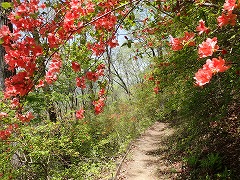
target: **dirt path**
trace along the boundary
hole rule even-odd
[[[147,180],[174,179],[179,171],[180,173],[180,164],[173,164],[167,159],[166,155],[167,147],[164,141],[169,135],[173,134],[173,129],[169,128],[166,123],[157,122],[147,130],[135,141],[131,147],[131,149],[123,163],[119,174],[117,178],[119,180]]]

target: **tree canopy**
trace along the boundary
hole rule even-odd
[[[204,101],[204,92],[214,99],[219,109],[221,103],[231,106],[230,101],[238,97],[239,86],[240,30],[240,0],[172,0],[168,1],[164,0],[65,0],[61,1],[19,0],[14,0],[10,2],[1,2],[1,17],[7,17],[7,24],[0,23],[0,45],[5,49],[4,62],[12,73],[10,77],[0,77],[5,79],[5,85],[2,94],[0,117],[0,140],[6,142],[14,137],[21,128],[32,123],[40,123],[47,119],[55,123],[60,119],[69,118],[79,121],[102,113],[104,108],[108,101],[115,83],[119,84],[130,97],[131,91],[138,88],[146,89],[150,88],[155,94],[159,102],[163,102],[163,94],[184,100],[189,100],[185,107],[194,107],[190,103],[204,103],[203,110],[211,114],[208,103]],[[168,108],[178,110],[182,101],[176,101]],[[114,56],[121,48],[126,49],[127,59],[124,53]],[[224,102],[219,100],[219,96],[225,96]],[[129,58],[136,63],[129,63]],[[202,96],[199,102],[196,99]],[[227,100],[230,95],[231,100]]]

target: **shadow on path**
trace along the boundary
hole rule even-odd
[[[173,163],[168,159],[167,154],[169,148],[166,143],[167,138],[174,133],[173,129],[169,127],[167,123],[157,122],[147,130],[134,142],[128,155],[123,164],[119,174],[117,178],[119,180],[146,180],[175,179],[178,173],[181,172],[181,163]]]

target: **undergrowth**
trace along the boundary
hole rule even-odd
[[[162,121],[168,122],[177,129],[176,134],[171,138],[172,146],[171,155],[172,159],[177,161],[181,160],[183,163],[182,172],[178,179],[240,179],[239,170],[240,149],[239,140],[240,127],[239,112],[240,105],[239,96],[236,91],[239,85],[237,83],[237,76],[230,75],[232,79],[236,77],[236,81],[234,81],[230,84],[221,80],[230,78],[227,75],[219,76],[210,84],[204,88],[193,87],[190,83],[182,83],[183,91],[178,91],[179,94],[168,96],[168,101],[166,101],[166,111],[162,117]],[[168,93],[167,88],[163,91],[164,97]],[[176,109],[176,104],[178,105]]]
[[[131,96],[131,100],[125,99],[110,103],[104,110],[104,112],[96,116],[90,110],[85,112],[85,118],[81,120],[77,120],[70,115],[60,119],[55,123],[48,120],[41,121],[35,120],[18,130],[11,138],[12,143],[2,141],[1,146],[0,165],[1,179],[59,179],[105,179],[114,178],[116,171],[117,161],[125,152],[130,142],[155,121],[156,121],[156,110],[150,105],[142,102],[151,101],[155,108],[157,102],[154,93],[146,89],[146,91],[140,91]]]

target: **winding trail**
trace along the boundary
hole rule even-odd
[[[157,122],[148,129],[135,141],[131,147],[130,151],[127,156],[122,165],[119,173],[117,177],[118,180],[146,180],[175,179],[177,174],[181,172],[180,163],[171,163],[167,157],[167,152],[169,147],[167,145],[164,140],[169,136],[173,134],[174,130],[168,127],[168,124],[159,122]]]

